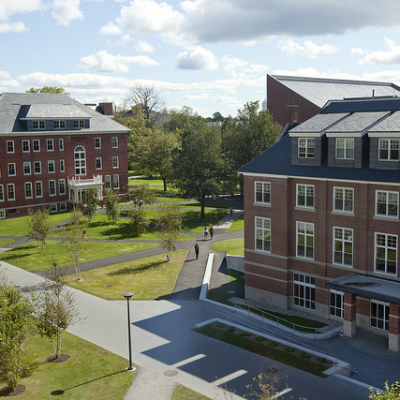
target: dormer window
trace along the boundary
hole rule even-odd
[[[75,129],[84,128],[85,126],[85,121],[83,120],[74,120],[73,122],[73,126]]]
[[[32,128],[35,129],[45,129],[45,121],[43,120],[38,120],[36,121],[32,121]]]
[[[65,129],[66,125],[66,121],[64,120],[55,120],[53,121],[54,129]]]
[[[315,150],[315,143],[314,138],[299,138],[298,141],[298,157],[301,158],[314,158]]]
[[[336,141],[336,159],[344,159],[353,160],[354,158],[354,138],[337,138]]]
[[[379,160],[386,161],[398,161],[399,159],[399,139],[379,139]]]

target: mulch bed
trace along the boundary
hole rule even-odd
[[[17,385],[16,389],[13,392],[12,389],[7,386],[0,388],[0,397],[4,397],[17,396],[25,392],[26,390],[26,386],[22,385]]]

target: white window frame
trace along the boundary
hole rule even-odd
[[[0,184],[0,200],[1,202],[5,201],[4,185],[2,184]]]
[[[67,204],[66,202],[63,202],[59,203],[60,212],[61,211],[66,211],[67,209]]]
[[[24,186],[25,199],[32,199],[33,197],[33,190],[32,183],[30,182],[26,182],[25,181]],[[30,195],[27,195],[27,188],[30,192]]]
[[[352,214],[354,211],[354,190],[353,188],[343,187],[334,187],[333,190],[333,210],[336,212],[347,213]],[[347,206],[350,201],[351,201],[351,210],[347,210],[348,206]],[[341,203],[341,208],[337,208],[337,206],[340,201]]]
[[[113,156],[112,159],[112,165],[114,169],[119,168],[119,157],[117,156]]]
[[[35,130],[44,130],[46,125],[44,120],[35,120],[37,121],[32,121],[32,129]]]
[[[265,204],[270,205],[271,203],[271,184],[272,183],[268,182],[255,181],[254,184],[254,195],[255,203],[258,204]]]
[[[22,140],[22,152],[25,153],[29,153],[30,151],[30,141],[26,139]],[[25,145],[27,145],[27,149],[25,149]]]
[[[396,138],[380,138],[378,144],[378,160],[381,161],[399,161],[400,145],[400,139]],[[381,151],[387,151],[387,157],[381,157]],[[384,143],[388,144],[387,145],[387,149],[383,148]],[[392,158],[392,151],[395,155],[397,152],[397,156],[396,156]],[[394,148],[392,148],[392,145],[395,145]]]
[[[55,161],[53,160],[48,160],[48,173],[53,173],[57,172],[55,170]]]
[[[85,127],[85,121],[81,119],[79,120],[74,120],[73,123],[73,128],[76,129],[81,129]]]
[[[314,227],[313,223],[298,221],[296,223],[296,256],[300,258],[307,259],[314,259],[315,246],[315,242],[314,233],[315,235]],[[300,237],[302,237],[304,244],[300,244]],[[303,251],[299,252],[300,246],[303,247]],[[310,239],[312,242],[312,246],[310,246]],[[311,250],[312,256],[310,256],[310,248]]]
[[[34,174],[37,175],[41,174],[42,173],[41,162],[42,161],[34,161]],[[36,168],[37,170],[36,166],[39,166],[39,172],[36,172]]]
[[[111,180],[111,175],[105,175],[105,189],[112,189]]]
[[[40,140],[38,139],[33,139],[33,143],[32,148],[33,148],[33,152],[40,152]]]
[[[390,304],[381,301],[370,299],[370,327],[381,330],[385,331],[389,331],[389,322]],[[377,308],[374,311],[373,308]]]
[[[375,195],[375,216],[379,217],[398,218],[399,200],[399,192],[390,191],[376,190]],[[385,208],[385,213],[378,213],[379,209],[378,204],[383,204]],[[396,212],[394,215],[393,211],[394,206]],[[382,200],[383,197],[385,197],[384,202],[378,200]]]
[[[7,183],[7,200],[11,201],[15,201],[16,200],[15,193],[15,185],[13,183],[9,183],[8,185]],[[12,193],[12,196],[10,196],[10,193]],[[13,190],[10,190],[11,189]]]
[[[298,158],[306,158],[304,159],[310,158],[314,158],[315,154],[315,139],[313,138],[298,138]]]
[[[66,193],[66,183],[65,179],[59,179],[58,183],[59,189],[59,195],[65,195]]]
[[[95,137],[94,140],[94,145],[95,149],[101,149],[101,137]]]
[[[14,142],[13,140],[7,140],[6,143],[7,154],[13,154],[15,153],[15,149]]]
[[[102,168],[102,157],[96,157],[95,160],[95,166],[96,170],[101,170]]]
[[[374,243],[375,247],[374,262],[374,270],[376,273],[380,273],[397,276],[397,269],[398,247],[398,235],[376,232],[375,233],[375,238]],[[393,270],[393,262],[389,265],[390,258],[394,258],[395,262],[394,269],[396,270],[393,272],[389,272],[389,268]],[[384,252],[383,257],[379,257],[380,262],[378,264],[378,257],[380,252],[382,255],[382,251]],[[378,265],[382,265],[383,261],[383,269],[381,266],[378,270]],[[384,238],[384,244],[382,241]],[[380,243],[377,243],[379,239]],[[395,246],[392,245],[395,243]]]
[[[53,128],[58,130],[59,129],[65,129],[66,127],[66,121],[64,120],[54,120],[53,123]]]
[[[301,184],[296,184],[296,207],[303,208],[314,209],[315,207],[315,186],[313,185]],[[301,197],[304,197],[304,202],[299,201]],[[309,200],[312,199],[312,205],[309,205]]]
[[[57,208],[57,203],[52,203],[51,205],[50,203],[50,208],[49,212],[52,213],[56,213],[58,211]]]
[[[118,148],[118,137],[113,137],[111,138],[112,144],[111,142],[112,148]]]
[[[264,252],[269,253],[271,252],[271,218],[255,217],[255,250]]]
[[[315,278],[308,275],[293,273],[293,304],[296,306],[311,310],[315,310]]]
[[[4,210],[0,210],[0,219],[2,219],[6,218],[6,211]]]
[[[23,169],[24,175],[31,175],[32,171],[31,166],[31,162],[23,162]]]
[[[119,186],[119,174],[114,174],[113,177],[113,189],[117,189],[121,188]]]
[[[35,197],[38,198],[42,198],[43,196],[43,189],[42,182],[40,181],[36,181],[35,184]],[[40,188],[40,191],[38,195],[38,192],[38,188]]]
[[[54,180],[49,180],[49,196],[53,196],[52,197],[57,195],[57,190],[56,181]],[[54,191],[51,189],[54,188]]]
[[[8,172],[8,176],[16,176],[16,163],[8,163],[7,166]]]
[[[74,153],[74,163],[75,175],[79,176],[83,176],[86,175],[86,151],[84,147],[80,145],[75,148]]]
[[[61,138],[59,140],[59,151],[64,151],[64,140],[65,139]]]
[[[343,292],[336,290],[331,289],[329,292],[329,312],[330,316],[336,317],[342,319],[343,319],[344,307],[344,292]]]
[[[345,160],[354,160],[354,138],[336,138],[335,141],[335,157],[336,159]],[[339,157],[338,152],[338,150],[343,150],[343,157]],[[344,146],[339,146],[342,142]]]
[[[65,163],[64,159],[60,159],[60,171],[61,173],[65,172]]]
[[[333,260],[333,264],[349,267],[353,267],[353,256],[354,252],[353,237],[353,229],[333,226]],[[348,251],[350,246],[351,253]],[[338,259],[340,255],[340,261]],[[350,256],[350,262],[348,261]]]
[[[47,139],[46,142],[47,151],[49,152],[53,152],[54,150],[54,140],[52,139]]]

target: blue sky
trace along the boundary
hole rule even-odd
[[[77,100],[83,103],[109,101],[122,106],[130,89],[136,85],[153,86],[161,92],[168,108],[191,107],[202,116],[211,116],[216,110],[225,115],[235,115],[245,102],[264,99],[266,95],[266,74],[273,74],[382,81],[400,84],[400,0],[337,0],[333,2],[317,0],[130,0],[0,0],[0,92],[23,92],[31,87],[62,86]]]

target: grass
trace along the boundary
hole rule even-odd
[[[226,214],[226,210],[222,209],[205,209],[205,219],[200,219],[200,209],[194,210],[185,210],[184,215],[184,223],[185,229],[193,233],[197,233],[199,234],[203,233],[204,227],[207,226],[208,228],[217,224]]]
[[[136,373],[124,371],[128,365],[128,361],[122,358],[73,335],[64,332],[62,353],[72,356],[68,361],[61,363],[45,363],[46,358],[54,353],[49,339],[42,338],[38,335],[29,340],[29,360],[34,364],[30,375],[22,379],[20,383],[26,386],[26,391],[18,396],[18,400],[39,400],[55,398],[74,400],[85,400],[91,398],[100,400],[115,399],[123,399]]]
[[[239,285],[242,286],[244,286],[245,281],[244,280],[244,273],[231,269],[229,269],[228,272],[228,281],[230,282],[234,282]]]
[[[82,281],[76,281],[74,275],[70,275],[70,279],[66,282],[69,286],[97,296],[106,300],[121,300],[121,293],[128,291],[135,293],[134,300],[153,300],[172,293],[177,279],[182,268],[187,255],[187,249],[174,252],[171,262],[167,262],[165,253],[149,257],[99,268],[81,273]]]
[[[171,397],[171,400],[213,400],[208,397],[201,394],[181,385],[175,383],[175,387],[173,393]]]
[[[15,240],[11,239],[0,239],[0,247],[3,247],[8,244],[15,242]]]
[[[52,268],[53,262],[56,261],[60,267],[72,264],[70,256],[64,245],[59,241],[48,241],[44,247],[42,253],[39,252],[39,248],[36,242],[31,242],[0,254],[0,260],[4,261],[18,267],[28,271],[40,271]],[[81,262],[85,262],[100,259],[111,257],[123,253],[128,253],[160,246],[156,243],[132,243],[98,242],[88,242],[87,250],[82,253]]]
[[[244,214],[242,214],[226,231],[226,233],[237,231],[244,230]]]
[[[245,239],[242,238],[238,239],[231,239],[219,241],[212,244],[212,250],[215,251],[225,251],[227,254],[235,256],[244,256],[244,240]]]

